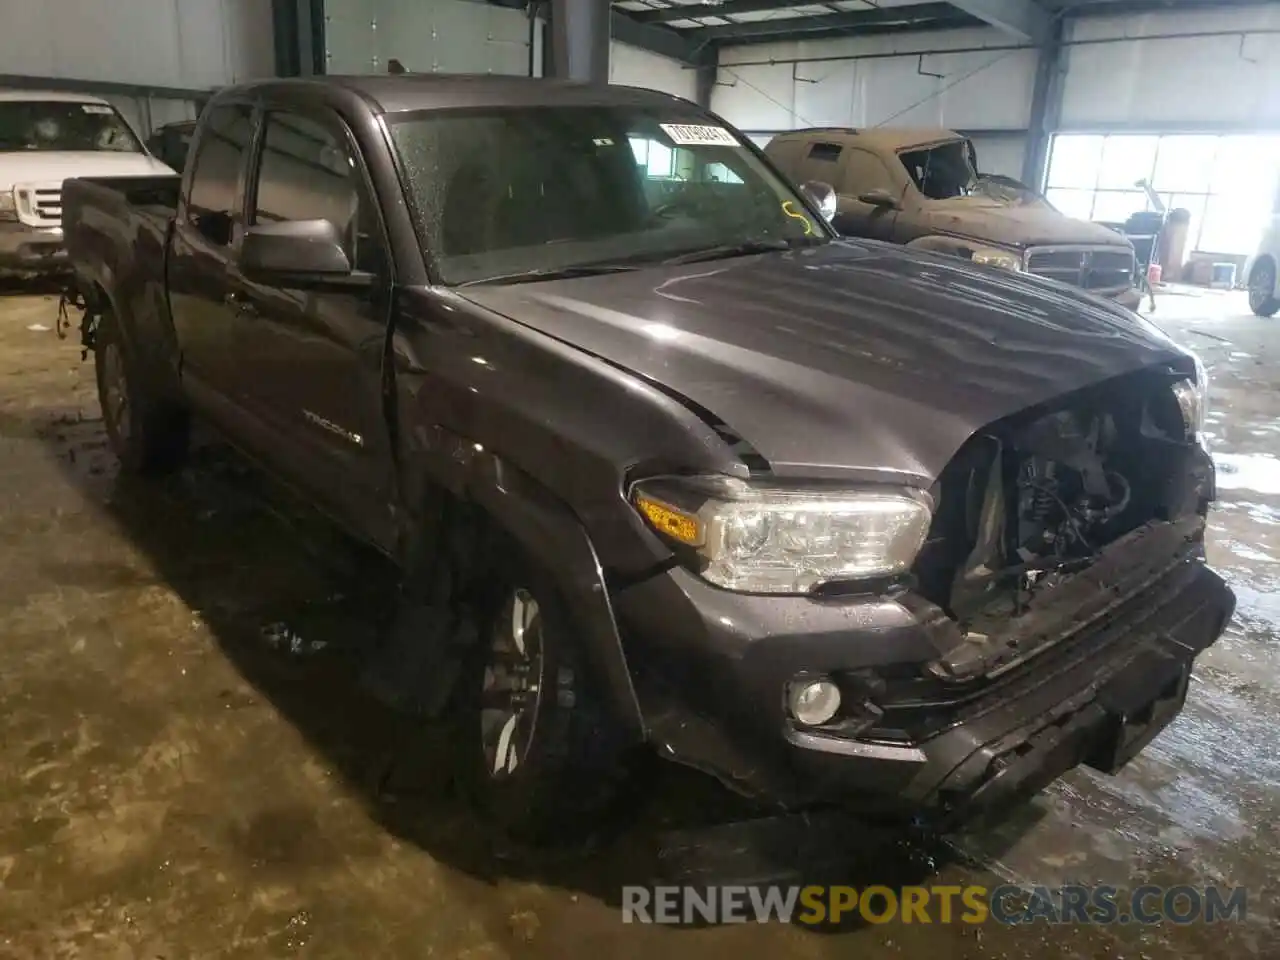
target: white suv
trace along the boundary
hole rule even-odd
[[[61,192],[64,179],[75,177],[114,176],[150,176],[172,174],[172,170],[150,155],[123,117],[107,101],[76,93],[0,90],[0,275],[26,276],[62,270],[65,264],[61,222]]]

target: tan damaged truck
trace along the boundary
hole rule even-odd
[[[1133,310],[1139,302],[1133,245],[1122,235],[1102,225],[1066,217],[1035,192],[1012,178],[980,174],[972,141],[958,133],[942,129],[850,128],[810,128],[777,135],[766,145],[765,153],[794,183],[806,185],[811,193],[828,195],[833,224],[842,235],[886,241],[956,255],[975,262],[1052,279],[1104,296]]]

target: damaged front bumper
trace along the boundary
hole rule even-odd
[[[1180,712],[1194,658],[1221,635],[1234,610],[1234,597],[1222,580],[1202,563],[1200,542],[1183,537],[1181,553],[1150,566],[1151,540],[1117,543],[1106,559],[1118,565],[1147,565],[1150,575],[1114,585],[1105,599],[1079,609],[1069,581],[1032,606],[1026,656],[995,657],[980,676],[945,677],[940,611],[911,594],[830,598],[746,596],[719,590],[680,568],[619,592],[615,607],[628,647],[645,646],[635,683],[651,738],[666,757],[703,769],[743,792],[795,806],[835,801],[873,812],[971,819],[1032,794],[1081,762],[1112,773],[1129,760]],[[828,726],[804,728],[788,715],[784,690],[796,677],[830,677],[841,687],[848,708]]]

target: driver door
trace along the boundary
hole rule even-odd
[[[270,425],[277,448],[263,454],[294,485],[307,491],[353,531],[385,548],[393,543],[393,462],[388,422],[384,410],[383,376],[389,326],[391,284],[388,251],[378,206],[354,140],[337,114],[267,105],[246,187],[246,226],[325,218],[338,228],[354,272],[348,277],[311,282],[272,282],[235,273],[234,293],[248,341],[239,357],[247,402],[259,418]]]

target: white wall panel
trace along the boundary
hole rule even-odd
[[[677,61],[613,40],[610,47],[609,77],[611,83],[654,89],[692,100],[696,99],[696,71],[683,66]]]
[[[1037,61],[1034,49],[1008,49],[1008,40],[992,29],[748,46],[722,50],[712,108],[745,130],[774,130],[808,126],[872,126],[881,124],[979,129],[1021,129],[1027,126]],[[838,58],[804,62],[739,65],[743,62],[785,58]]]
[[[1280,5],[1199,13],[1191,12],[1091,18],[1073,24],[1064,53],[1067,70],[1061,119],[1064,130],[1127,126],[1158,130],[1176,128],[1192,129],[1230,125],[1274,128],[1280,125],[1280,34],[1249,31],[1280,30]],[[1093,43],[1089,42],[1124,37],[1120,43]],[[1215,36],[1193,36],[1198,33],[1222,34]]]
[[[117,82],[156,86],[201,88],[272,74],[274,70],[270,4],[261,0],[17,0],[0,0],[0,73]]]
[[[483,73],[527,76],[529,72],[529,21],[525,12],[467,0],[327,0],[325,5],[327,70],[336,74],[384,73],[389,59],[398,59],[410,72]]]

